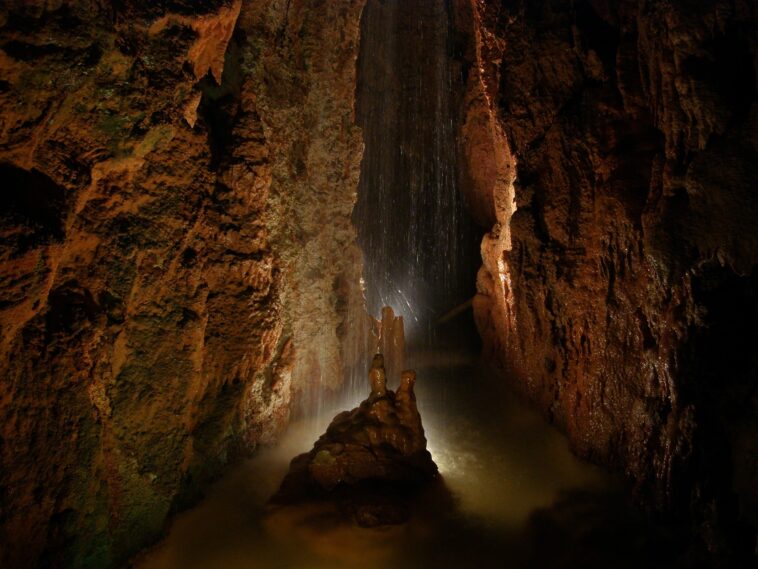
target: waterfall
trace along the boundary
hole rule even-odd
[[[455,51],[455,39],[448,2],[444,0],[415,0],[411,2],[368,0],[363,13],[361,25],[361,45],[358,63],[357,121],[363,132],[365,146],[357,202],[353,217],[363,254],[367,307],[375,318],[383,306],[390,306],[404,318],[407,339],[411,345],[429,345],[435,338],[435,323],[446,312],[470,298],[474,291],[479,237],[457,188],[459,159],[456,139],[457,113],[465,82]]]

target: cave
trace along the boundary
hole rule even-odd
[[[0,5],[0,513],[0,567],[61,569],[257,567],[749,568],[758,565],[758,6],[746,0],[285,0],[57,0],[9,0]]]

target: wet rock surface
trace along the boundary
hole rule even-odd
[[[420,489],[438,480],[438,470],[426,446],[426,440],[414,393],[415,372],[408,370],[402,372],[399,389],[395,392],[386,388],[386,379],[382,355],[376,355],[369,373],[371,395],[355,409],[338,414],[315,444],[312,450],[293,459],[290,469],[277,493],[272,499],[272,504],[288,504],[318,500],[335,502],[343,514],[365,528],[406,522],[410,514],[410,502]]]
[[[193,501],[230,461],[274,440],[287,423],[293,403],[309,388],[303,377],[339,377],[344,320],[358,290],[360,262],[349,217],[355,198],[361,141],[352,120],[360,1],[311,6],[300,3],[222,1],[10,1],[0,4],[0,567],[106,567],[117,565],[160,535],[169,516]]]
[[[482,242],[483,263],[474,307],[488,358],[555,423],[567,433],[575,452],[624,472],[633,481],[638,498],[652,508],[689,519],[717,557],[753,553],[758,523],[756,443],[758,436],[758,361],[754,347],[758,339],[758,203],[756,199],[758,102],[756,95],[756,16],[754,3],[736,1],[690,2],[582,1],[571,4],[549,0],[532,2],[457,2],[458,25],[470,32],[468,88],[460,129],[470,161],[466,192],[478,200],[492,230]]]

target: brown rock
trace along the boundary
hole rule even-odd
[[[360,262],[350,221],[361,151],[360,135],[352,121],[360,1],[309,5],[272,2],[94,2],[76,0],[63,2],[5,2],[0,14],[0,378],[0,566],[115,567],[161,534],[169,514],[187,505],[230,460],[274,440],[288,422],[293,403],[314,388],[311,377],[341,378],[348,315],[358,315]]]
[[[742,2],[578,2],[569,11],[563,3],[550,1],[501,3],[456,1],[460,25],[472,39],[466,56],[471,68],[461,130],[470,156],[492,141],[482,168],[469,158],[469,175],[462,182],[494,226],[482,244],[483,261],[474,308],[487,355],[566,433],[578,454],[618,468],[634,481],[639,498],[659,509],[692,517],[712,551],[751,550],[739,523],[758,525],[758,498],[744,481],[757,474],[754,460],[745,457],[743,441],[756,438],[757,324],[758,203],[755,199],[757,125],[755,12]],[[509,176],[507,165],[518,165]]]
[[[402,316],[395,316],[393,309],[387,306],[382,308],[381,315],[381,323],[379,339],[379,347],[384,358],[384,362],[387,372],[387,376],[394,381],[399,377],[401,371],[405,366],[405,347],[404,324]]]
[[[376,388],[375,381],[384,375],[382,356],[377,354],[369,374],[372,385],[371,395],[355,409],[338,414],[311,451],[293,459],[290,469],[272,503],[277,504],[288,504],[326,499],[336,501],[342,511],[360,525],[370,527],[404,522],[409,515],[411,499],[417,491],[437,478],[437,468],[426,448],[426,441],[413,390],[415,372],[408,370],[403,372],[401,386],[396,396],[392,391]]]

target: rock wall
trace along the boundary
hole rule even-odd
[[[261,117],[271,157],[271,191],[268,227],[273,246],[280,254],[280,263],[287,276],[283,282],[281,301],[294,345],[293,385],[304,405],[317,405],[325,390],[335,392],[343,380],[342,368],[351,366],[358,354],[353,353],[354,345],[366,342],[372,325],[365,310],[361,287],[362,259],[351,217],[356,199],[363,145],[361,130],[355,125],[356,60],[360,41],[360,17],[365,0],[307,2],[251,2],[242,15],[240,27],[249,35],[250,94]]]
[[[707,2],[578,0],[569,4],[556,0],[492,2],[456,1],[457,25],[471,38],[466,55],[469,87],[460,126],[470,168],[464,189],[477,200],[479,213],[494,228],[483,242],[475,312],[488,355],[567,435],[578,454],[623,470],[634,483],[639,497],[653,507],[691,519],[713,552],[753,552],[757,525],[758,357],[754,347],[758,338],[758,135],[756,9],[754,2],[715,0]]]
[[[161,533],[168,515],[187,504],[229,460],[272,440],[287,423],[293,401],[301,400],[319,378],[340,378],[347,312],[360,306],[360,259],[350,223],[362,146],[352,115],[361,0],[327,3],[223,0],[149,2],[66,0],[30,2],[10,0],[0,8],[0,331],[0,567],[105,567],[118,565]]]

